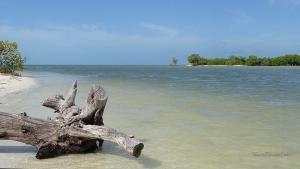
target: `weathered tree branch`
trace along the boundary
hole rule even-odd
[[[107,99],[106,91],[101,86],[93,86],[88,95],[85,108],[82,110],[75,105],[75,100],[77,89],[77,80],[72,85],[66,98],[60,95],[57,95],[53,98],[46,99],[41,105],[54,109],[59,115],[56,120],[45,120],[29,117],[25,112],[19,115],[0,112],[0,139],[14,140],[35,146],[38,150],[36,157],[40,159],[57,156],[62,154],[86,152],[97,148],[96,142],[98,141],[101,147],[103,140],[109,141],[117,144],[135,157],[139,157],[144,146],[142,142],[136,139],[109,127],[103,126],[103,118],[102,118]]]

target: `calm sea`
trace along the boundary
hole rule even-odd
[[[29,66],[24,75],[33,77],[39,84],[27,91],[19,92],[7,96],[5,104],[0,105],[1,111],[15,112],[17,113],[25,111],[32,116],[44,118],[54,115],[50,109],[45,108],[40,105],[42,100],[57,93],[65,94],[73,81],[78,80],[79,90],[76,104],[83,106],[89,88],[94,84],[100,84],[105,88],[109,96],[108,103],[104,115],[104,123],[126,133],[134,135],[144,141],[145,147],[140,158],[136,159],[130,156],[126,152],[112,144],[105,142],[102,149],[98,152],[82,155],[71,155],[45,160],[34,159],[35,151],[32,147],[9,141],[0,141],[0,167],[51,168],[79,168],[83,167],[108,169],[115,168],[130,168],[197,169],[201,168],[210,169],[300,169],[300,67],[224,67],[220,66],[202,67],[167,66]]]

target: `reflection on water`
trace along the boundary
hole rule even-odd
[[[137,159],[129,155],[124,151],[113,144],[105,142],[101,150],[83,155],[78,154],[43,160],[38,160],[34,158],[35,153],[33,148],[23,144],[7,141],[0,141],[0,161],[1,167],[52,168],[78,168],[82,167],[95,168],[195,168],[223,169],[284,168],[295,169],[299,166],[300,152],[300,103],[300,68],[294,67],[202,67],[192,68],[167,66],[31,66],[25,74],[34,78],[38,81],[38,87],[27,92],[16,93],[6,97],[0,107],[2,111],[14,112],[18,113],[25,111],[32,116],[43,118],[54,115],[50,109],[43,108],[39,102],[48,97],[58,93],[65,94],[74,79],[79,80],[79,89],[76,104],[82,106],[88,91],[92,84],[100,84],[108,91],[109,99],[104,115],[104,123],[128,134],[132,134],[145,142],[145,148],[141,156]],[[289,154],[286,156],[258,156],[253,154],[267,154]]]
[[[32,153],[36,152],[36,149],[32,146],[27,146],[29,145],[23,146],[19,146],[11,145],[9,146],[0,146],[0,153]]]
[[[162,162],[156,159],[149,157],[145,155],[141,155],[141,156],[138,160],[139,163],[142,164],[143,167],[146,168],[156,168],[160,166],[161,166],[161,164]]]

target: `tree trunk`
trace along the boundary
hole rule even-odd
[[[77,91],[77,82],[75,80],[65,99],[62,95],[57,95],[53,98],[46,99],[41,105],[54,109],[58,116],[54,119],[45,120],[29,117],[25,112],[19,115],[0,112],[0,139],[14,140],[35,146],[38,150],[36,158],[40,159],[54,157],[63,154],[87,152],[88,151],[95,150],[98,146],[102,146],[103,140],[109,141],[117,144],[123,148],[132,155],[136,157],[139,157],[144,146],[142,142],[132,136],[129,136],[114,129],[104,126],[103,119],[102,117],[107,100],[106,91],[100,86],[94,86],[91,88],[86,101],[86,105],[84,109],[81,109],[75,105],[75,99]]]

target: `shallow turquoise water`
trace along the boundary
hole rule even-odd
[[[299,166],[300,152],[300,68],[296,67],[195,67],[173,66],[29,66],[25,75],[35,78],[39,86],[27,91],[15,93],[5,97],[7,103],[0,105],[1,110],[12,112],[27,112],[33,116],[45,118],[54,115],[51,110],[40,106],[40,101],[49,96],[59,93],[64,94],[75,79],[79,80],[79,91],[76,103],[82,106],[88,90],[92,84],[100,84],[107,90],[109,98],[104,117],[105,124],[134,135],[144,141],[145,147],[143,154],[139,159],[134,159],[110,143],[105,143],[101,151],[85,155],[70,155],[42,161],[34,159],[34,151],[28,147],[12,147],[15,143],[0,140],[0,153],[0,161],[5,167],[46,168],[78,168],[82,166],[109,168],[197,168],[215,169],[226,168],[230,169],[277,168],[284,168],[295,169]]]

